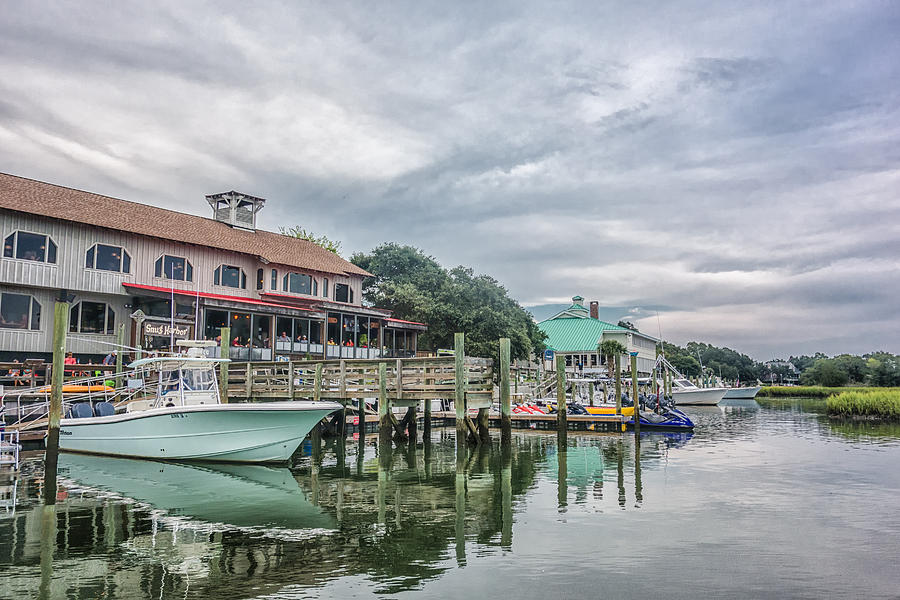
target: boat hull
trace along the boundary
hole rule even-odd
[[[696,388],[698,389],[678,390],[674,390],[672,396],[676,405],[716,405],[723,397],[727,388]]]
[[[724,395],[724,399],[754,399],[761,389],[761,386],[752,387],[734,388],[728,390]]]
[[[62,420],[60,430],[60,450],[116,456],[170,460],[193,460],[252,463],[278,463],[287,461],[309,432],[322,418],[342,407],[338,404],[329,402],[274,402],[157,408],[151,410],[100,417]]]

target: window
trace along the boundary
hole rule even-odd
[[[15,258],[56,264],[57,245],[46,235],[17,231],[5,238],[3,256],[7,258]]]
[[[214,271],[214,284],[235,288],[246,289],[246,276],[242,269],[238,267],[226,265],[222,265]]]
[[[277,270],[272,268],[271,273],[271,288],[274,292],[278,289],[277,280]]]
[[[329,282],[328,278],[323,278],[323,296],[326,298],[330,297],[329,296]]]
[[[282,290],[293,293],[312,295],[316,295],[317,291],[317,281],[307,274],[295,273],[287,273],[282,279]]]
[[[257,270],[257,282],[256,289],[261,291],[264,287],[264,269],[261,268]]]
[[[115,313],[106,303],[98,302],[83,301],[73,305],[70,311],[70,332],[110,334],[114,334],[115,320]]]
[[[193,281],[193,269],[191,263],[184,258],[167,255],[163,255],[155,262],[155,276],[173,280],[186,281]]]
[[[130,267],[131,259],[129,254],[121,247],[102,244],[95,244],[86,252],[86,267],[101,270],[126,273],[130,273]]]
[[[350,286],[347,284],[335,284],[334,289],[334,300],[340,302],[352,302],[352,290],[350,290]]]
[[[22,294],[8,293],[3,292],[0,296],[0,328],[40,330],[41,305],[31,296]]]

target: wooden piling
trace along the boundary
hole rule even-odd
[[[590,393],[589,404],[592,408],[593,407],[595,402],[594,400],[595,392],[595,385],[593,382],[589,384],[589,395]]]
[[[379,423],[378,427],[379,431],[379,447],[390,447],[393,424],[390,419],[391,414],[387,392],[387,365],[383,362],[379,364],[379,398],[378,407]]]
[[[321,363],[317,363],[315,369],[314,379],[313,400],[316,401],[321,401],[321,396],[323,373],[323,366]]]
[[[229,367],[229,362],[220,362],[219,383],[220,403],[228,403]],[[229,359],[229,344],[231,327],[222,327],[220,330],[220,357],[224,359]]]
[[[459,453],[460,448],[465,448],[467,435],[466,416],[466,406],[465,389],[466,383],[464,337],[464,333],[455,333],[454,338],[455,368],[455,396],[456,434],[457,450]]]
[[[565,361],[563,356],[557,354],[556,359],[557,383],[557,433],[559,447],[564,447],[567,442],[567,420],[566,387]]]
[[[252,364],[249,360],[246,364],[245,383],[245,393],[246,401],[250,403],[252,396],[253,374]]]
[[[558,470],[557,484],[558,490],[558,494],[557,498],[558,502],[558,513],[565,513],[567,510],[567,499],[568,495],[567,484],[567,447],[563,445],[557,448]]]
[[[45,505],[54,505],[56,501],[57,475],[60,423],[62,415],[62,393],[64,377],[64,364],[66,341],[66,333],[69,327],[69,303],[62,301],[56,301],[54,312],[53,345],[53,353],[51,377],[51,390],[46,448],[44,466],[44,485],[43,492]]]
[[[637,361],[637,357],[636,353],[632,353],[630,358],[631,362],[632,388],[632,398],[634,405],[634,414],[633,418],[634,422],[634,431],[636,436],[640,433],[640,404],[638,388]]]
[[[336,433],[341,438],[342,444],[346,434],[347,407],[346,378],[346,362],[342,359],[340,362],[340,402],[342,407],[339,425],[339,429]]]
[[[502,446],[501,451],[501,518],[502,522],[501,527],[501,547],[507,550],[511,550],[513,522],[512,509],[511,461],[511,446]]]
[[[480,408],[478,411],[477,420],[477,424],[479,443],[486,447],[490,445],[489,420],[489,408]]]
[[[511,444],[511,410],[510,387],[510,338],[500,338],[500,401],[501,423],[501,444],[506,445]]]
[[[616,415],[622,415],[621,406],[621,362],[620,360],[621,356],[617,354],[614,359],[615,377]]]
[[[288,381],[288,396],[289,400],[294,400],[295,390],[295,386],[294,365],[293,361],[288,361],[287,365]]]

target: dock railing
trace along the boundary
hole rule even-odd
[[[351,359],[339,360],[315,360],[284,362],[233,362],[228,364],[228,379],[227,394],[230,401],[293,399],[350,399],[377,398],[379,394],[379,364],[385,364],[387,368],[387,395],[394,405],[401,406],[424,400],[441,399],[453,399],[455,391],[455,358],[449,357],[410,358],[382,360]],[[469,404],[490,402],[494,390],[492,363],[489,359],[466,357],[465,362],[466,392]],[[321,379],[317,390],[316,379],[317,365],[321,365]]]

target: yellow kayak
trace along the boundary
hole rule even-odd
[[[605,415],[616,414],[616,410],[615,406],[602,406],[598,407],[584,406],[585,410],[590,414],[595,415]],[[621,407],[621,413],[626,416],[633,416],[634,412],[634,407]]]

